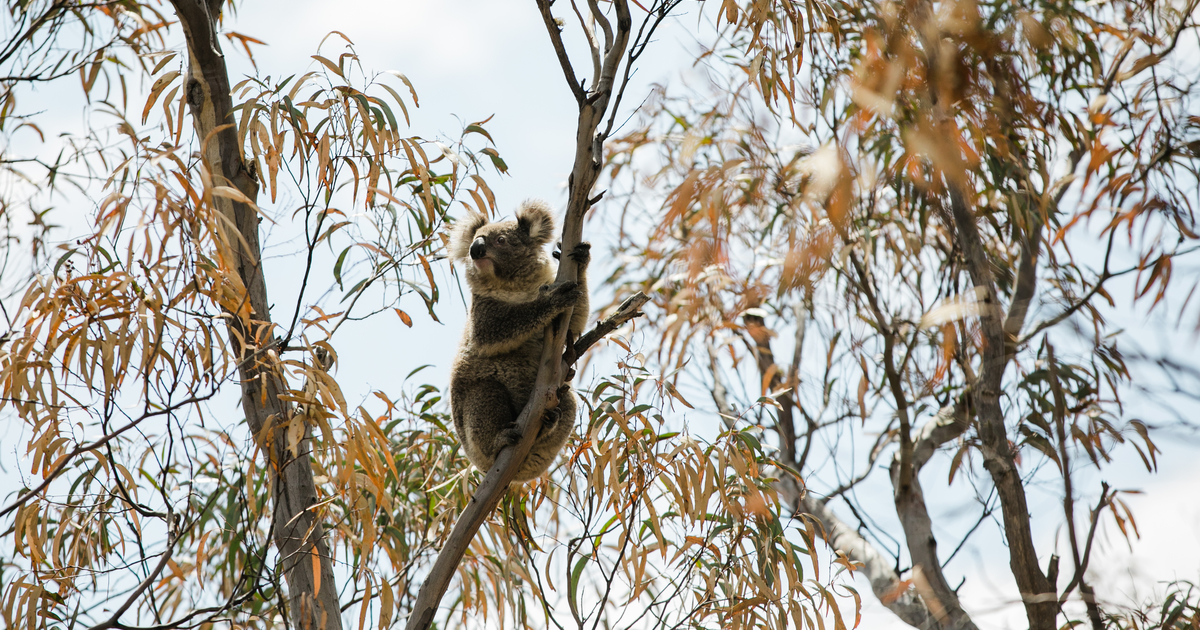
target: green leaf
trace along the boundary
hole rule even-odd
[[[397,120],[389,106],[383,100],[372,97],[368,97],[368,100],[379,105],[387,119],[389,124],[393,130],[399,133],[399,130]]]
[[[411,125],[406,107],[401,97],[396,91],[386,84],[380,84],[382,88],[389,92],[393,97],[401,109],[406,121],[406,125]]]
[[[340,289],[343,289],[341,272],[343,265],[348,253],[353,246],[352,245],[346,247],[341,253],[338,258],[333,269],[333,275]]]
[[[482,150],[482,153],[488,155],[496,169],[501,173],[507,173],[508,169],[507,165],[495,149],[489,147]]]
[[[570,575],[569,580],[569,603],[573,614],[578,620],[579,616],[577,598],[577,591],[580,577],[589,558],[585,555],[577,562]]]
[[[471,133],[475,133],[485,136],[492,144],[496,144],[488,131],[478,124],[469,124],[464,131],[464,135]]]

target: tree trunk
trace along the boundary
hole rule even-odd
[[[224,267],[235,269],[233,300],[220,304],[227,312],[230,337],[239,360],[243,408],[249,428],[266,461],[274,503],[272,531],[288,586],[288,617],[294,628],[341,630],[341,618],[331,559],[321,520],[311,508],[318,502],[309,454],[311,427],[303,426],[303,438],[292,453],[288,448],[287,431],[292,422],[306,422],[282,397],[288,389],[275,353],[276,345],[261,264],[257,209],[253,204],[258,192],[257,178],[244,161],[233,115],[229,77],[217,39],[216,22],[224,0],[172,0],[186,35],[189,57],[186,96],[203,153],[203,163],[211,180],[205,194],[224,219],[224,233],[218,235],[218,253]],[[221,186],[235,187],[250,203],[212,194]]]
[[[979,422],[979,435],[985,468],[992,478],[999,498],[1010,555],[1010,566],[1024,602],[1031,630],[1054,630],[1057,611],[1055,588],[1040,569],[1033,541],[1025,489],[1015,461],[1015,450],[1008,440],[1003,411],[1000,402],[1003,374],[1008,361],[1006,326],[995,285],[973,212],[965,195],[951,185],[951,209],[957,235],[973,285],[984,290],[983,307],[980,314],[982,341],[980,368],[976,386],[972,394]],[[1023,254],[1022,284],[1031,283],[1037,276],[1024,268],[1036,263],[1036,255]],[[1035,254],[1036,235],[1029,235],[1024,246],[1030,253]],[[1033,291],[1022,287],[1017,292],[1015,307],[1024,309],[1020,296]],[[1015,323],[1008,327],[1020,329],[1019,324]]]

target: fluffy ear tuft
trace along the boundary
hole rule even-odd
[[[529,238],[536,243],[544,245],[552,239],[555,228],[553,215],[549,204],[542,200],[537,199],[525,200],[515,213],[519,229],[527,233]]]
[[[453,260],[466,259],[469,255],[469,250],[476,232],[488,222],[484,216],[470,211],[468,214],[456,222],[450,235],[449,248],[449,257]]]

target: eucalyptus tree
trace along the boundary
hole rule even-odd
[[[624,203],[611,281],[618,297],[641,290],[653,297],[647,336],[662,340],[650,363],[685,391],[704,392],[712,426],[768,429],[775,435],[778,487],[796,516],[814,516],[836,558],[866,575],[877,600],[913,627],[975,628],[976,620],[959,598],[963,567],[952,560],[969,537],[990,531],[1003,540],[1017,590],[1004,596],[1022,605],[1030,628],[1048,629],[1083,619],[1093,627],[1196,624],[1196,595],[1179,583],[1158,614],[1145,619],[1113,602],[1098,601],[1089,567],[1099,526],[1132,537],[1134,521],[1110,465],[1122,457],[1156,470],[1163,431],[1195,432],[1185,406],[1196,404],[1196,364],[1134,353],[1112,314],[1157,312],[1178,328],[1181,340],[1196,325],[1195,290],[1196,268],[1200,105],[1197,101],[1197,2],[837,1],[739,7],[727,2],[707,17],[720,39],[700,54],[691,82],[662,87],[607,157],[615,197]],[[1030,487],[1051,485],[1062,498],[1053,515],[1030,514]],[[930,503],[959,505],[975,514],[964,522],[939,521]],[[890,489],[891,503],[860,500],[856,492],[878,480]],[[1034,527],[1060,527],[1055,545],[1035,545]],[[1163,391],[1167,413],[1147,410],[1148,392]],[[920,474],[935,457],[948,476]]]

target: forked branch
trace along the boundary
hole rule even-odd
[[[470,542],[498,503],[530,450],[540,430],[544,410],[557,403],[556,392],[569,367],[562,358],[567,336],[567,326],[547,327],[539,371],[530,399],[516,421],[523,438],[517,445],[502,449],[454,527],[419,592],[406,626],[410,630],[429,628],[442,598]],[[598,199],[591,192],[600,173],[604,135],[596,133],[611,100],[614,80],[629,38],[631,22],[627,0],[614,0],[618,28],[605,52],[600,74],[587,94],[577,79],[562,41],[559,23],[552,14],[548,0],[537,0],[537,4],[570,88],[579,106],[576,155],[569,181],[569,197],[561,240],[562,252],[572,251],[582,239],[582,226],[585,213]],[[575,347],[576,355],[625,321],[637,315],[640,304],[635,296],[622,305],[618,312],[579,340]],[[577,280],[577,265],[568,255],[560,259],[557,282]],[[572,312],[568,311],[561,316],[560,322],[569,321]]]

